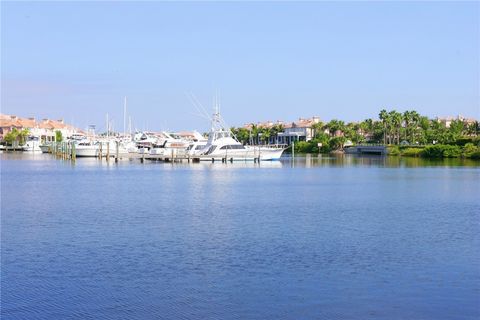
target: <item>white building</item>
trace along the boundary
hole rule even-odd
[[[69,124],[65,124],[63,120],[57,120],[43,119],[37,122],[35,118],[21,118],[17,116],[0,114],[0,139],[3,139],[4,136],[15,128],[20,131],[20,130],[27,129],[30,135],[39,137],[43,141],[54,141],[55,139],[56,131],[61,131],[63,139],[71,137],[74,134],[84,133],[83,132]]]

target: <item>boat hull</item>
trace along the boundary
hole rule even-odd
[[[281,148],[255,147],[250,147],[246,149],[236,150],[228,150],[224,152],[213,153],[208,155],[203,155],[199,156],[200,161],[218,161],[222,160],[225,161],[255,161],[257,158],[261,161],[272,161],[280,159],[285,149]]]
[[[43,154],[44,153],[49,153],[50,151],[50,146],[48,145],[41,145],[40,148]]]
[[[97,157],[99,152],[97,147],[78,147],[78,145],[75,149],[75,153],[76,157]]]

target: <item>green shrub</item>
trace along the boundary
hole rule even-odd
[[[311,153],[313,145],[311,143],[304,141],[299,141],[295,143],[295,152],[302,153]]]
[[[403,156],[417,157],[421,155],[423,149],[421,148],[407,148],[403,150],[402,155]]]
[[[470,144],[474,142],[474,138],[470,137],[463,136],[456,139],[455,144],[459,146],[465,146],[466,144]]]
[[[463,157],[469,158],[473,157],[471,156],[477,152],[480,152],[480,148],[476,146],[472,143],[469,143],[465,144],[462,151],[463,151]]]
[[[422,158],[423,157],[430,158],[442,158],[446,157],[447,158],[460,157],[462,153],[462,149],[458,146],[452,145],[431,145],[433,146],[429,146],[425,147],[421,153]]]
[[[460,157],[462,155],[462,151],[460,147],[459,146],[451,145],[445,145],[444,148],[443,153],[443,157],[450,158]]]
[[[400,155],[400,150],[398,146],[391,146],[387,147],[388,156],[389,155],[395,156]]]
[[[332,151],[330,146],[328,145],[330,144],[326,144],[322,145],[322,146],[319,151],[321,152],[319,153],[330,153]]]
[[[473,153],[469,156],[471,159],[480,159],[480,151],[477,151]]]

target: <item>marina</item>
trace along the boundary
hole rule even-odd
[[[480,36],[480,1],[208,1],[1,1],[0,216],[0,320],[480,320]]]
[[[155,135],[143,133],[117,135],[109,136],[110,129],[107,121],[107,136],[97,137],[94,131],[87,135],[75,135],[64,142],[51,142],[47,144],[40,144],[39,137],[28,136],[25,146],[16,147],[21,151],[50,153],[56,157],[75,161],[77,157],[86,157],[117,161],[124,159],[133,160],[133,159],[171,162],[198,162],[203,161],[218,162],[251,161],[255,162],[279,160],[288,145],[243,145],[227,127],[216,107],[211,120],[211,128],[207,138],[195,131],[186,137],[176,134],[172,134],[164,131]]]

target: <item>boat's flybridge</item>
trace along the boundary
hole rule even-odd
[[[216,151],[225,150],[245,150],[246,148],[237,140],[231,132],[222,128],[219,130],[211,131],[206,145],[204,151],[204,155],[210,155]]]

